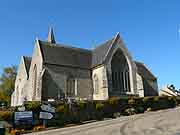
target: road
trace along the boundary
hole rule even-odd
[[[149,112],[147,113],[130,116],[126,116],[115,119],[97,122],[87,124],[73,127],[64,128],[40,132],[28,134],[29,135],[180,135],[180,107],[172,109],[164,110],[163,110],[155,112]]]

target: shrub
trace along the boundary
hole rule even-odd
[[[60,105],[56,108],[56,112],[59,113],[63,113],[67,112],[67,107],[64,105]]]
[[[96,113],[94,114],[96,119],[98,120],[102,120],[104,118],[104,114],[103,107],[104,109],[104,104],[100,103],[96,103],[95,110],[96,108]]]
[[[134,106],[136,102],[134,102],[136,101],[132,98],[128,100],[128,104],[131,106]]]
[[[155,102],[159,102],[159,96],[155,96],[154,98],[153,96],[153,101]]]
[[[87,103],[84,101],[82,100],[78,102],[78,105],[80,109],[81,110],[85,109],[87,107]]]
[[[11,121],[12,120],[13,112],[9,111],[0,111],[0,120],[7,121]]]
[[[163,109],[172,108],[176,106],[176,101],[175,97],[174,97],[162,96],[164,97],[159,97],[159,101],[157,105],[155,105],[156,109],[156,110],[161,109]]]
[[[144,113],[144,109],[143,106],[137,106],[136,109],[137,113]]]
[[[161,96],[155,96],[153,97],[145,97],[143,98],[143,102],[145,110],[147,110],[147,108],[151,108],[151,110],[157,110],[171,108],[176,106],[177,102],[176,103],[176,99],[175,97]]]
[[[144,97],[142,101],[143,101],[143,106],[145,110],[150,107],[152,107],[153,103],[153,97]]]
[[[97,111],[101,111],[103,109],[104,105],[105,104],[99,103],[96,104],[96,109]]]
[[[26,109],[26,110],[35,112],[40,111],[41,107],[40,109],[41,103],[38,101],[32,101],[30,102],[26,102],[24,105]]]
[[[63,104],[59,105],[58,105],[56,109],[56,114],[57,114],[56,118],[58,126],[61,126],[65,124],[66,122],[67,120],[68,122],[68,118],[66,117],[67,115],[68,109],[67,105]]]
[[[176,98],[174,97],[168,97],[168,104],[169,106],[167,107],[175,107],[177,104]]]
[[[178,96],[177,95],[176,100],[177,105],[180,105],[180,97]]]
[[[132,115],[138,113],[143,113],[145,110],[150,111],[175,107],[176,105],[180,104],[180,97],[152,96],[154,97],[146,97],[142,98],[138,97],[120,98],[117,98],[113,97],[108,100],[104,101],[77,101],[72,103],[70,108],[66,102],[67,101],[59,102],[54,102],[54,106],[56,106],[56,113],[54,118],[47,123],[52,123],[52,124],[61,126],[67,123],[71,123],[71,124],[93,119],[102,120],[103,118],[107,118],[112,117],[110,118],[118,117],[121,115]],[[35,119],[35,123],[38,122],[36,123],[42,124],[42,122],[39,118],[39,113],[41,110],[40,106],[40,102],[27,102],[25,105],[27,111],[33,111],[33,114]],[[0,111],[0,119],[6,120],[10,120],[12,118],[12,114],[9,113],[12,111],[3,110],[4,112]],[[37,125],[39,124],[34,124]]]
[[[119,104],[119,98],[112,97],[114,98],[111,98],[108,100],[110,105],[114,105],[112,106],[117,105]]]

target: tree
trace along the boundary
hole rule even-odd
[[[1,90],[0,93],[0,101],[7,101],[7,97]]]
[[[4,100],[3,99],[7,101],[8,102],[10,102],[10,98],[12,93],[14,90],[15,84],[15,80],[17,73],[17,66],[10,66],[12,67],[7,67],[3,69],[3,72],[1,76],[0,77],[0,94],[1,92],[0,97],[1,95],[0,100]]]

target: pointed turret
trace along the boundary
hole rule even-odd
[[[53,31],[53,29],[54,28],[50,27],[48,35],[48,37],[47,41],[50,43],[55,44],[56,43]]]

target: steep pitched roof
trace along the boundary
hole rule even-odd
[[[102,64],[106,56],[112,45],[119,35],[120,34],[116,34],[116,36],[102,44],[96,47],[95,49],[91,50],[73,47],[68,45],[58,44],[47,41],[40,41],[39,39],[39,42],[42,53],[45,63],[59,65],[73,66],[77,67],[86,68],[90,69],[91,68],[99,65]]]
[[[29,71],[32,58],[27,56],[23,56],[24,61],[27,74],[29,77]]]
[[[96,49],[92,50],[92,67],[96,66],[100,64],[102,64],[103,61],[108,51],[111,46],[111,45],[113,42],[114,38],[111,39],[95,48]]]
[[[54,44],[47,42],[43,41],[39,41],[41,50],[42,52],[43,58],[45,63],[57,65],[69,66],[88,69],[91,67],[91,58],[92,54],[91,50],[78,48],[72,47],[67,45],[59,44]]]
[[[157,79],[152,73],[151,71],[150,73],[150,71],[143,63],[135,61],[135,63],[137,67],[138,74],[140,74],[143,78],[150,79],[154,80]]]

